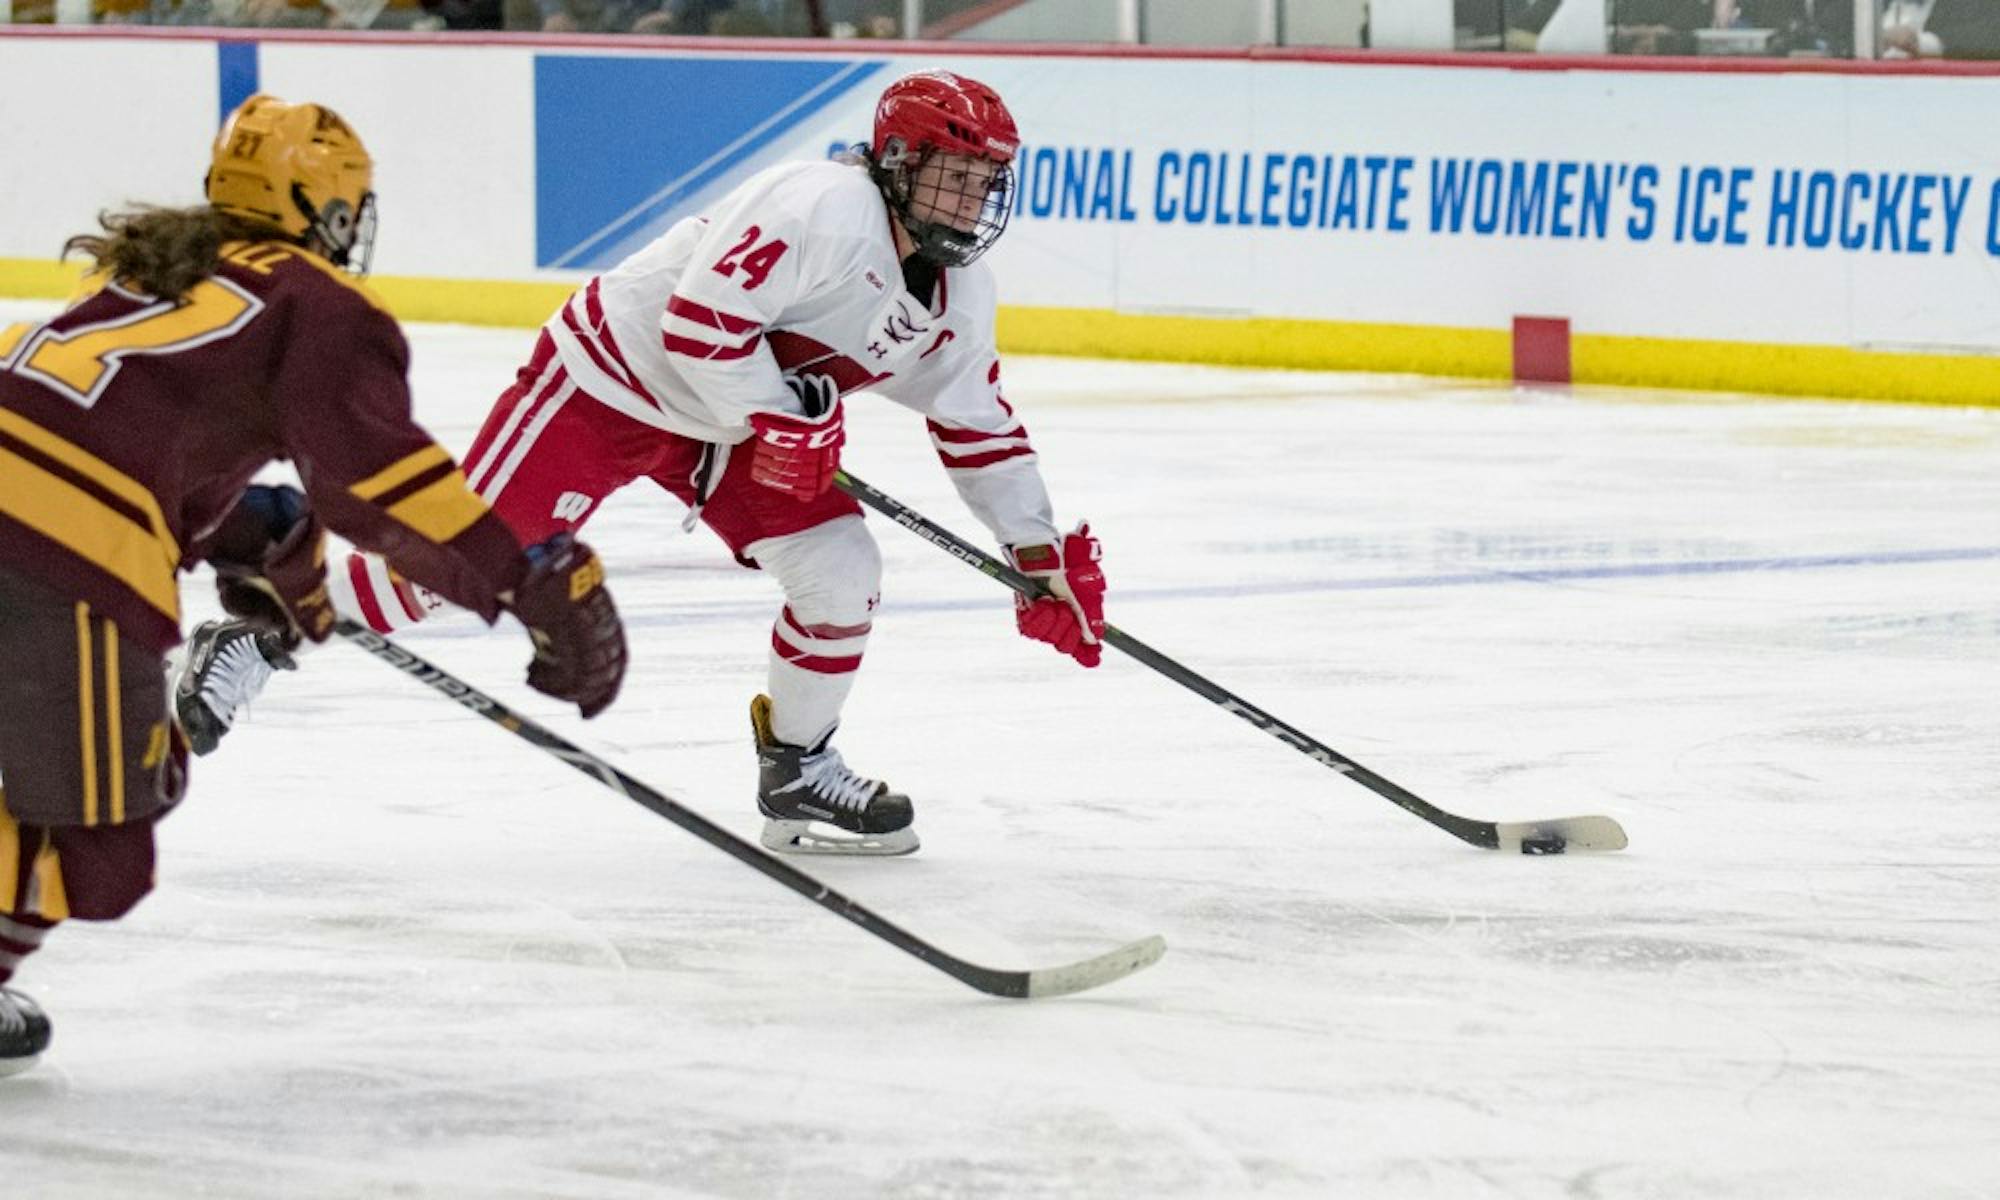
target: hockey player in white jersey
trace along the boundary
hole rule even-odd
[[[894,81],[879,98],[871,143],[842,159],[775,166],[746,180],[704,217],[687,219],[613,269],[585,283],[543,329],[530,359],[497,403],[464,460],[472,484],[526,545],[583,524],[609,494],[643,476],[660,484],[725,541],[740,562],[771,574],[785,593],[769,647],[768,691],[751,702],[765,846],[796,852],[902,854],[917,849],[910,798],[847,767],[830,742],[861,661],[879,599],[880,556],[855,501],[831,486],[843,440],[843,397],[865,389],[923,414],[936,450],[965,502],[1022,570],[1046,582],[1052,597],[1016,604],[1019,631],[1093,667],[1099,662],[1103,588],[1099,544],[1085,525],[1061,534],[1026,431],[1003,396],[994,339],[995,279],[978,257],[1002,234],[1010,209],[1018,131],[1000,96],[976,80],[931,70]],[[223,624],[197,633],[178,706],[198,751],[212,747],[279,657],[253,652],[248,632]],[[423,619],[440,602],[359,554],[332,572],[336,607],[384,633]]]

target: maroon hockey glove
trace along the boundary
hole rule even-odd
[[[321,643],[330,635],[335,616],[326,587],[324,534],[303,493],[290,486],[251,485],[209,537],[206,556],[217,572],[217,587],[224,610],[278,636],[288,650],[296,648],[302,637]]]
[[[591,718],[608,706],[618,694],[628,657],[623,628],[604,582],[603,568],[595,553],[564,531],[524,551],[530,565],[506,605],[528,630],[536,650],[526,678],[531,687],[555,698],[576,703],[583,718]]]
[[[839,451],[845,440],[842,411],[836,385],[825,376],[791,378],[786,381],[800,397],[808,415],[802,417],[779,413],[753,412],[748,419],[753,432],[750,477],[755,482],[787,494],[802,502],[816,499],[830,487],[839,463]]]
[[[1098,666],[1101,658],[1101,636],[1104,630],[1103,599],[1107,585],[1100,565],[1101,547],[1085,523],[1063,538],[1060,544],[1010,547],[1008,552],[1016,569],[1041,582],[1051,594],[1031,601],[1017,593],[1015,603],[1018,629],[1026,638],[1049,643],[1087,668]]]

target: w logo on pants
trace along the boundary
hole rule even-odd
[[[590,510],[594,500],[588,495],[573,491],[567,491],[560,495],[555,502],[552,514],[554,518],[567,522],[577,522]]]

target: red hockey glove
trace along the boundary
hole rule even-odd
[[[591,550],[564,531],[524,551],[530,565],[505,605],[527,628],[536,650],[527,675],[528,685],[548,695],[577,704],[583,718],[593,717],[611,703],[619,691],[628,658],[623,628],[605,585],[602,564]]]
[[[1063,538],[1062,543],[1009,547],[1008,552],[1015,568],[1044,584],[1051,594],[1031,601],[1017,593],[1015,603],[1018,629],[1025,637],[1049,643],[1087,668],[1098,666],[1101,656],[1100,639],[1104,629],[1103,598],[1107,586],[1100,566],[1101,546],[1085,523]]]
[[[753,481],[807,502],[818,497],[830,487],[845,437],[837,385],[826,376],[789,377],[785,382],[798,394],[808,415],[802,417],[778,413],[753,412],[748,419],[753,432],[750,476]]]
[[[331,632],[335,616],[325,584],[324,533],[301,491],[289,486],[251,485],[210,535],[205,555],[216,570],[219,596],[224,609],[263,630],[277,634],[287,650],[297,648],[302,637],[323,643]]]

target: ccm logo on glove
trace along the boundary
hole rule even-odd
[[[786,382],[798,397],[806,415],[798,416],[780,412],[756,412],[748,417],[753,443],[750,477],[755,482],[805,501],[816,499],[832,485],[845,435],[838,388],[831,378],[821,375],[787,377]]]

